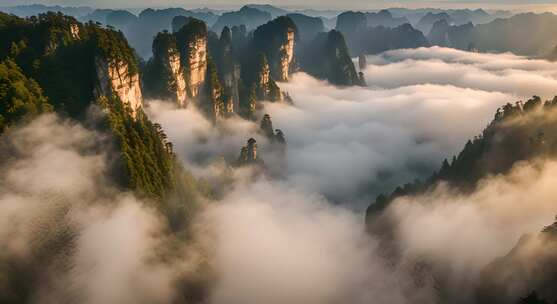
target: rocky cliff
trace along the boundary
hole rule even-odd
[[[198,104],[199,106],[211,120],[215,121],[225,116],[226,110],[225,104],[223,99],[222,88],[218,78],[216,65],[211,58],[208,62],[208,67],[206,71],[206,80],[202,91],[198,100]]]
[[[97,84],[94,90],[95,97],[108,96],[116,96],[126,105],[130,106],[130,107],[134,113],[142,107],[142,94],[140,85],[139,74],[131,72],[129,64],[124,61],[114,60],[108,60],[105,58],[98,56],[95,59],[95,65],[97,76]]]
[[[231,30],[227,27],[225,27],[222,32],[219,40],[219,44],[217,52],[217,62],[219,79],[223,87],[223,92],[225,100],[225,112],[228,114],[237,113],[239,110],[239,86],[241,74],[241,67],[234,53],[234,49],[232,41],[232,35]]]
[[[265,54],[269,62],[272,77],[278,81],[288,81],[290,74],[296,70],[296,66],[294,53],[295,45],[297,38],[297,28],[293,21],[288,17],[282,16],[271,21],[259,27],[254,31],[253,38],[253,43],[256,51]]]
[[[260,133],[263,135],[273,144],[285,145],[286,143],[285,136],[284,138],[284,133],[279,129],[273,129],[273,126],[271,118],[269,114],[265,114],[262,119],[260,125]]]
[[[199,37],[187,43],[186,54],[184,58],[184,63],[188,89],[189,93],[192,97],[196,97],[199,93],[200,88],[205,80],[205,76],[207,68],[207,39],[203,37]]]
[[[446,19],[441,19],[434,23],[431,30],[427,36],[427,38],[432,45],[436,45],[440,46],[447,47],[451,45],[450,40],[449,33],[450,26]]]
[[[291,19],[295,24],[298,30],[299,36],[299,40],[305,43],[307,42],[311,42],[315,37],[318,34],[325,31],[324,23],[322,19],[318,17],[311,17],[303,14],[297,13],[293,13],[291,14],[287,14],[287,17]]]
[[[254,83],[257,100],[280,101],[282,98],[282,94],[279,87],[271,76],[271,71],[266,55],[262,53],[259,58],[256,68],[255,82]]]
[[[180,55],[174,35],[167,32],[158,33],[153,42],[153,58],[146,64],[143,75],[145,92],[145,95],[150,98],[165,99],[171,100],[183,107],[187,105],[187,100],[186,83],[181,62]]]
[[[204,83],[207,70],[207,45],[208,37],[207,28],[204,22],[197,20],[192,20],[185,26],[176,33],[177,44],[181,55],[181,63],[183,68],[186,85],[187,94],[191,97],[197,97]]]
[[[416,24],[416,28],[424,33],[429,33],[435,23],[441,20],[445,20],[448,24],[450,24],[454,23],[450,15],[444,12],[436,13],[429,12],[419,20],[420,21]]]
[[[185,26],[191,21],[195,18],[180,15],[173,18],[171,24],[172,31],[173,33],[177,32]]]
[[[240,166],[251,165],[260,163],[261,161],[262,160],[258,159],[257,150],[257,143],[255,139],[251,138],[247,141],[247,145],[241,148],[240,156],[239,157],[237,163]]]
[[[316,37],[312,43],[313,49],[305,51],[302,55],[301,61],[303,70],[312,75],[318,78],[327,79],[330,83],[338,85],[364,85],[365,83],[362,75],[357,73],[353,62],[349,54],[348,49],[343,36],[339,31],[333,30],[328,33],[322,33]]]
[[[169,72],[172,78],[172,83],[175,90],[175,97],[178,104],[182,107],[186,105],[187,98],[186,89],[186,84],[183,72],[182,71],[183,69],[181,64],[179,52],[178,53],[177,49],[171,48],[168,52],[166,59]]]

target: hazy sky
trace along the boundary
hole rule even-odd
[[[454,0],[424,1],[426,0],[398,0],[394,1],[386,0],[346,0],[342,1],[334,0],[223,0],[208,1],[198,0],[0,0],[0,5],[12,5],[37,3],[50,4],[57,4],[71,6],[81,6],[131,8],[150,7],[165,7],[170,6],[192,8],[200,7],[221,8],[236,8],[248,3],[266,3],[289,8],[317,8],[322,9],[326,8],[335,9],[371,9],[389,7],[441,7],[474,8],[478,7],[489,8],[500,8],[522,10],[522,9],[533,10],[551,10],[553,11],[557,9],[557,0],[533,0],[529,1],[513,0],[474,0],[470,1]]]

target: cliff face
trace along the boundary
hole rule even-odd
[[[186,42],[185,55],[182,60],[184,67],[187,89],[188,87],[188,92],[191,97],[197,97],[203,84],[204,83],[207,69],[207,35],[195,37],[193,40]]]
[[[271,70],[267,58],[265,54],[261,54],[257,65],[256,72],[255,83],[254,83],[257,100],[279,101],[282,100],[282,93],[280,89],[274,80],[271,76]]]
[[[297,13],[293,13],[287,15],[295,24],[298,30],[300,39],[299,40],[303,43],[308,43],[312,41],[315,36],[321,32],[325,31],[324,23],[322,19],[318,17],[312,17],[302,14]]]
[[[134,112],[142,107],[142,95],[139,78],[139,74],[131,74],[129,65],[123,61],[108,61],[104,58],[100,57],[95,57],[95,67],[97,75],[97,84],[94,90],[95,97],[108,96],[116,95],[124,104],[129,105]]]
[[[225,116],[226,111],[224,102],[222,94],[222,88],[218,78],[216,66],[213,60],[209,60],[207,69],[206,73],[206,80],[200,98],[198,99],[198,103],[200,107],[205,113],[208,117],[214,121]]]
[[[71,24],[70,25],[70,34],[72,38],[76,40],[80,38],[80,29],[78,24],[77,23],[73,23]]]
[[[168,32],[158,33],[153,42],[153,58],[146,64],[143,75],[144,81],[145,95],[151,98],[167,99],[172,100],[182,107],[186,106],[187,102],[187,96],[186,83],[184,75],[179,51],[178,50],[175,37]]]
[[[171,24],[172,31],[173,33],[177,32],[192,21],[195,18],[180,15],[173,18]]]
[[[278,81],[288,81],[290,74],[295,71],[296,67],[294,54],[295,44],[297,37],[297,28],[293,21],[288,17],[283,16],[273,20],[259,27],[255,30],[253,39],[256,52],[264,53],[268,59],[272,77]]]
[[[183,107],[186,106],[187,100],[186,84],[181,64],[179,52],[175,49],[170,49],[168,56],[168,65],[169,71],[173,81],[175,89],[175,97],[178,104]]]
[[[223,83],[225,94],[227,99],[226,106],[226,113],[230,114],[239,112],[239,89],[238,89],[240,78],[241,71],[240,69],[240,65],[234,64],[232,71],[228,72],[223,75]]]
[[[316,37],[312,43],[313,49],[307,51],[302,54],[302,67],[305,71],[314,76],[319,78],[326,79],[331,83],[337,85],[364,85],[365,83],[361,74],[358,74],[350,56],[343,36],[339,31],[333,30],[328,33],[322,33]]]
[[[450,46],[450,41],[448,33],[450,26],[446,19],[441,19],[433,24],[432,28],[427,37],[429,41],[432,45],[436,45],[445,47]]]
[[[238,104],[239,100],[237,89],[239,78],[239,71],[236,70],[231,58],[232,48],[230,41],[222,51],[222,57],[214,51],[221,49],[215,36],[209,37],[205,23],[199,20],[191,18],[189,22],[175,33],[164,32],[157,34],[153,43],[153,57],[145,66],[143,75],[146,86],[146,93],[151,97],[158,97],[174,99],[180,106],[187,106],[188,102],[193,102],[213,121],[235,111],[234,103]],[[228,90],[224,90],[217,66],[217,62],[228,68],[222,77]],[[209,57],[209,51],[213,52]]]
[[[160,98],[173,100],[182,107],[187,105],[189,98],[197,100],[205,84],[207,69],[207,64],[208,40],[206,26],[203,22],[192,18],[188,19],[192,19],[176,33],[170,33],[166,31],[157,34],[153,42],[153,56],[146,64],[143,73],[146,95],[151,98]]]
[[[253,165],[258,164],[262,164],[262,163],[260,159],[258,159],[257,150],[257,144],[255,138],[251,138],[247,141],[247,145],[241,148],[240,156],[239,157],[237,163],[240,166]]]
[[[219,48],[217,56],[217,61],[219,78],[223,87],[226,108],[225,112],[228,114],[237,113],[239,110],[239,88],[238,90],[241,74],[241,70],[240,65],[234,53],[232,41],[232,34],[229,28],[225,27],[222,32],[219,42]]]
[[[285,43],[282,44],[279,49],[280,56],[278,64],[279,68],[279,74],[277,79],[280,81],[288,81],[290,73],[293,71],[294,67],[292,67],[294,56],[295,34],[294,30],[291,27],[286,34],[286,38]]]
[[[47,41],[43,50],[44,54],[51,54],[57,51],[58,47],[68,45],[74,41],[80,39],[80,26],[78,22],[71,17],[61,16],[60,19],[55,22],[50,23],[47,29],[43,34],[44,41]]]

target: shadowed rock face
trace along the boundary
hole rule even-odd
[[[172,32],[177,32],[192,21],[195,18],[184,16],[177,16],[173,18],[171,24]]]
[[[348,11],[338,15],[335,29],[341,32],[345,35],[350,35],[358,32],[365,31],[367,27],[367,19],[365,14],[361,12]]]
[[[435,23],[441,20],[445,20],[445,21],[450,24],[454,22],[453,21],[450,15],[446,13],[432,13],[430,12],[420,19],[420,21],[416,24],[416,28],[420,30],[424,33],[429,33]]]
[[[389,10],[382,10],[376,13],[366,13],[367,25],[369,27],[375,27],[379,26],[390,27],[396,27],[411,22],[405,17],[394,17]]]
[[[225,96],[226,102],[225,106],[226,106],[225,112],[228,114],[237,113],[239,109],[239,91],[238,86],[239,86],[241,70],[240,65],[234,53],[231,30],[226,26],[222,31],[216,56],[219,76]]]
[[[317,17],[313,17],[307,16],[303,14],[294,13],[286,15],[295,23],[299,33],[299,40],[304,43],[308,43],[312,41],[315,37],[318,34],[325,31],[324,23],[322,19]]]
[[[123,61],[109,61],[98,56],[95,60],[95,66],[97,74],[98,83],[95,89],[94,93],[96,97],[117,95],[124,104],[129,105],[134,112],[142,107],[142,95],[138,73],[132,74],[130,73],[128,64]]]
[[[363,80],[358,74],[350,56],[343,36],[339,31],[333,30],[328,33],[323,33],[317,36],[312,43],[313,49],[305,52],[302,56],[302,67],[305,71],[314,76],[319,78],[326,79],[333,84],[340,85],[363,85]]]

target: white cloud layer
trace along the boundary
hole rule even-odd
[[[277,181],[259,175],[255,181],[232,169],[236,180],[222,196],[204,209],[196,220],[188,248],[172,237],[159,213],[129,194],[117,190],[105,179],[107,141],[102,135],[47,114],[26,127],[9,131],[0,149],[10,149],[10,159],[0,160],[0,265],[21,261],[41,262],[37,268],[42,283],[34,287],[34,303],[80,302],[87,303],[174,303],[182,299],[180,292],[200,262],[207,272],[208,284],[198,288],[206,290],[210,304],[301,303],[432,303],[437,299],[436,282],[427,275],[416,282],[416,259],[434,260],[433,272],[444,276],[451,299],[466,301],[484,264],[507,251],[523,232],[535,232],[550,222],[556,209],[555,172],[557,165],[552,161],[521,165],[508,175],[487,179],[477,192],[462,197],[441,189],[429,196],[397,201],[388,213],[402,248],[402,263],[397,264],[382,257],[377,240],[367,235],[358,206],[371,202],[368,197],[409,179],[426,176],[444,158],[456,153],[467,139],[480,132],[501,104],[534,93],[513,89],[513,81],[504,87],[498,77],[507,71],[550,79],[555,75],[549,64],[508,55],[482,55],[436,48],[387,53],[374,59],[366,72],[370,88],[338,88],[303,74],[295,74],[291,83],[281,85],[294,97],[295,105],[265,103],[265,112],[271,114],[275,127],[283,129],[288,142],[285,175]],[[270,166],[277,166],[267,144],[256,132],[258,125],[237,119],[227,120],[215,128],[193,108],[179,109],[154,101],[148,110],[153,119],[162,124],[181,160],[199,177],[213,177],[223,173],[219,156],[234,161],[247,138],[257,136],[263,157]],[[449,77],[455,68],[492,75],[475,84]],[[398,65],[419,63],[428,82],[420,82]],[[11,288],[5,279],[11,274],[0,270],[0,292]],[[46,244],[64,244],[63,248],[41,256]],[[376,85],[382,73],[391,78],[391,86]],[[531,84],[549,92],[548,81]],[[444,72],[427,74],[440,66]],[[333,204],[331,198],[345,205]]]
[[[509,53],[501,54],[473,53],[459,50],[438,47],[430,48],[408,49],[389,51],[379,55],[367,57],[370,63],[365,72],[368,84],[382,88],[393,88],[404,86],[433,83],[433,84],[448,85],[491,92],[501,92],[521,98],[537,95],[548,98],[556,96],[557,78],[557,63],[541,60],[531,59]]]
[[[293,76],[292,82],[280,84],[294,99],[295,105],[266,103],[264,111],[272,116],[274,127],[283,129],[288,142],[286,176],[280,181],[260,180],[254,183],[239,183],[216,204],[206,210],[202,223],[212,231],[211,247],[215,250],[213,260],[217,281],[210,294],[211,303],[336,303],[342,300],[351,303],[430,303],[435,301],[437,284],[431,275],[442,278],[447,297],[454,301],[470,302],[481,269],[494,258],[508,252],[523,233],[535,233],[551,221],[557,207],[553,176],[555,162],[541,162],[534,166],[525,164],[515,169],[510,175],[491,178],[474,194],[457,196],[442,188],[430,196],[398,201],[387,214],[395,224],[395,234],[400,242],[402,255],[398,264],[392,264],[377,252],[377,241],[364,234],[362,217],[351,205],[335,206],[329,199],[352,203],[369,193],[388,190],[390,186],[430,173],[444,157],[449,157],[461,149],[466,140],[481,132],[500,105],[537,94],[547,97],[553,96],[556,68],[551,63],[504,54],[496,55],[477,54],[438,48],[394,51],[371,59],[366,72],[369,88],[338,88],[300,73]],[[246,138],[256,135],[257,125],[243,122],[228,121],[214,129],[192,120],[193,115],[201,119],[193,108],[177,110],[155,103],[150,110],[153,118],[162,123],[170,137],[177,144],[177,153],[189,164],[196,163],[195,155],[202,152],[234,158]],[[430,274],[426,269],[416,282],[416,261],[434,261]],[[481,78],[474,82],[470,80],[475,72]],[[265,158],[265,144],[263,140],[261,155]],[[225,147],[217,145],[224,138]]]
[[[480,133],[493,117],[497,108],[506,103],[528,98],[536,94],[548,99],[557,93],[557,64],[541,60],[532,60],[510,54],[479,54],[444,48],[435,47],[410,50],[399,50],[369,57],[369,65],[365,71],[368,87],[339,88],[301,73],[295,74],[290,82],[281,84],[282,89],[288,91],[294,100],[294,105],[266,102],[263,112],[271,114],[274,126],[284,131],[288,144],[285,169],[288,182],[322,194],[335,201],[362,208],[378,193],[388,191],[402,183],[426,177],[439,166],[442,160],[460,151],[467,140]],[[203,154],[203,166],[217,155],[230,159],[237,157],[240,148],[250,136],[255,136],[260,144],[262,158],[269,163],[275,164],[263,138],[256,134],[257,125],[238,120],[228,120],[215,129],[195,109],[170,110],[169,106],[153,103],[150,113],[155,120],[161,122],[182,159],[195,168]]]

